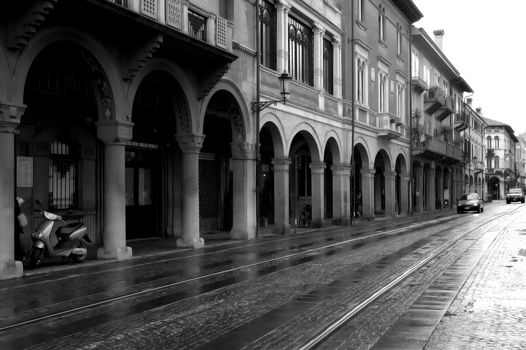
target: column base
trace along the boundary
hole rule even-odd
[[[345,226],[349,225],[351,221],[350,218],[346,217],[342,217],[342,218],[333,219],[332,222],[333,225]]]
[[[278,225],[280,224],[275,224],[274,226],[273,233],[278,234],[283,234],[285,235],[290,233],[291,228],[290,224],[286,224]]]
[[[16,261],[12,260],[14,261],[7,261],[0,262],[0,280],[2,280],[14,278],[19,278],[23,276],[23,265],[21,261]]]
[[[255,232],[254,232],[251,234],[245,230],[242,230],[234,228],[230,231],[230,236],[232,239],[245,240],[255,239]]]
[[[176,242],[177,247],[184,248],[193,248],[195,249],[204,247],[205,243],[204,239],[200,237],[197,238],[185,239],[178,238]]]
[[[97,254],[97,258],[100,259],[104,259],[119,260],[117,261],[124,260],[128,260],[132,258],[132,249],[131,247],[127,247],[119,248],[114,250],[108,251],[105,250],[104,247],[102,247],[98,249]]]

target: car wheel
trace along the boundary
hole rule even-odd
[[[522,201],[521,199],[521,203],[525,203],[525,202],[524,198]]]
[[[506,204],[510,204],[510,201],[506,201]]]
[[[477,213],[481,213],[481,209],[479,206],[477,209]]]
[[[484,212],[484,208],[482,206],[481,211],[482,212]]]

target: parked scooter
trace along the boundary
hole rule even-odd
[[[34,268],[40,264],[44,256],[51,257],[57,257],[61,256],[68,259],[70,258],[75,262],[81,262],[85,260],[87,256],[87,251],[86,246],[92,243],[87,234],[87,228],[81,221],[68,223],[60,216],[44,210],[39,200],[35,203],[41,208],[36,210],[41,213],[46,220],[42,221],[32,235],[33,244],[30,250],[27,264],[30,269]],[[52,243],[52,233],[54,230],[57,242],[54,246]]]

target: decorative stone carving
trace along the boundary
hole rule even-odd
[[[20,105],[0,104],[0,132],[17,133],[17,128],[20,123],[21,118],[24,113],[26,106],[24,105]]]
[[[238,143],[231,143],[232,157],[234,159],[249,160],[255,160],[256,158],[256,149],[255,144],[245,142],[242,142]]]
[[[124,80],[132,80],[136,75],[153,56],[155,52],[159,49],[165,37],[161,34],[157,34],[154,38],[146,43],[143,47],[139,49],[135,57],[131,59],[131,63],[127,71],[127,75],[125,75]]]
[[[12,50],[23,50],[29,41],[37,31],[40,26],[45,22],[50,13],[53,9],[58,0],[44,0],[35,2],[32,8],[25,12],[26,13],[25,17],[20,20],[15,28],[10,31],[12,34],[9,41],[8,47]]]
[[[132,139],[132,135],[133,123],[124,122],[120,121],[105,121],[96,123],[97,129],[97,134],[98,138],[102,140],[106,144],[126,144]]]
[[[104,72],[98,63],[89,53],[84,50],[82,50],[81,56],[88,65],[89,66],[95,82],[96,87],[98,90],[99,97],[101,101],[103,116],[103,120],[111,120],[115,119],[113,109],[113,98],[110,85],[106,77]]]
[[[206,74],[206,78],[202,81],[198,97],[200,100],[207,96],[209,92],[210,92],[229,69],[231,64],[227,63],[224,63],[216,69]]]
[[[199,153],[205,139],[205,135],[189,134],[178,134],[176,137],[179,147],[183,153]]]
[[[291,161],[289,158],[274,158],[272,161],[273,167],[274,165],[274,172],[289,172]]]

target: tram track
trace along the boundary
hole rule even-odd
[[[265,259],[249,264],[245,264],[211,273],[201,275],[171,283],[167,283],[154,287],[148,288],[144,288],[138,291],[109,298],[68,309],[54,312],[5,325],[0,327],[0,333],[6,331],[41,322],[49,321],[66,317],[110,305],[115,303],[133,299],[153,293],[203,280],[205,280],[247,269],[261,267],[266,265],[270,265],[311,255],[342,246],[355,244],[377,238],[392,236],[402,233],[424,228],[433,225],[457,219],[458,218],[445,217],[437,219],[418,223],[390,230],[357,236],[347,239],[328,244],[324,243],[320,246],[273,258]],[[236,249],[232,247],[228,249]]]
[[[359,314],[373,304],[386,293],[399,285],[408,278],[425,266],[431,261],[437,258],[467,236],[484,226],[490,224],[495,220],[518,211],[522,207],[518,207],[509,212],[499,213],[498,216],[484,222],[458,236],[454,239],[446,242],[422,259],[413,264],[394,279],[373,292],[370,296],[366,298],[352,308],[346,311],[335,320],[316,333],[297,350],[305,350],[316,349],[321,346],[339,329],[354,319]],[[487,249],[489,249],[507,232],[504,228],[493,239]],[[476,240],[479,240],[483,235]]]

